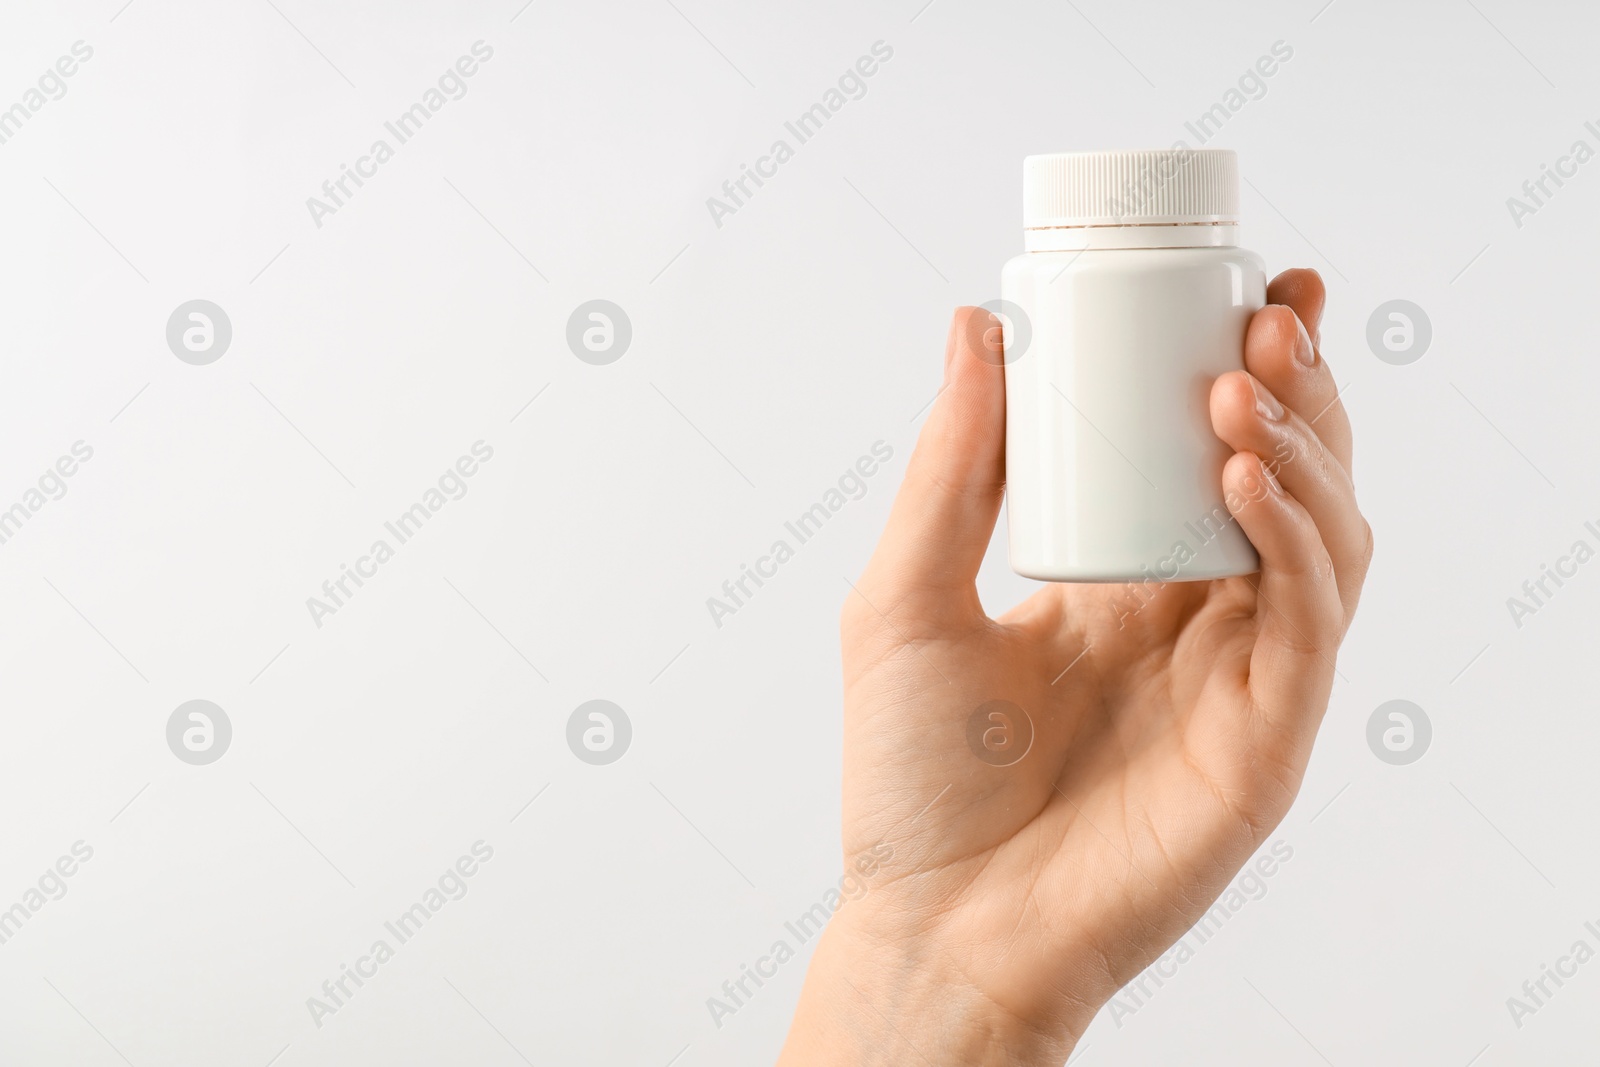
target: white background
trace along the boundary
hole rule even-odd
[[[1574,2],[1020,3],[406,2],[102,0],[4,5],[0,107],[10,106],[78,39],[95,55],[0,151],[4,388],[0,392],[0,508],[13,504],[78,439],[95,455],[0,551],[0,909],[81,839],[95,854],[0,951],[0,1064],[750,1064],[775,1056],[803,975],[798,959],[718,1029],[705,1004],[838,877],[838,607],[872,547],[938,377],[950,307],[994,298],[1000,264],[1020,249],[1020,159],[1030,152],[1169,145],[1280,39],[1294,54],[1211,143],[1240,151],[1245,242],[1278,268],[1315,266],[1330,287],[1323,341],[1357,430],[1357,482],[1379,549],[1302,798],[1277,832],[1294,859],[1134,1016],[1098,1019],[1075,1063],[1501,1064],[1592,1060],[1600,962],[1591,963],[1518,1029],[1505,1003],[1600,918],[1593,655],[1600,563],[1591,564],[1518,629],[1505,602],[1600,519],[1593,455],[1596,161],[1518,228],[1505,202],[1600,119],[1596,13]],[[895,457],[745,608],[716,628],[704,603],[880,439]],[[305,203],[480,38],[495,52],[454,100],[319,229]],[[305,603],[481,438],[495,456],[339,613],[314,626]],[[305,1004],[480,838],[495,857],[335,1015],[316,1027]],[[739,212],[716,227],[705,203],[881,39],[894,58]],[[615,300],[633,321],[633,346],[610,367],[583,364],[565,346],[567,316],[591,298]],[[625,707],[635,736],[619,763],[589,767],[566,747],[567,716],[593,697]],[[1395,697],[1425,708],[1435,739],[1420,763],[1389,767],[1366,747],[1368,715]],[[167,716],[195,697],[224,707],[235,736],[220,762],[190,767],[166,747]],[[1424,307],[1435,336],[1420,362],[1390,367],[1366,347],[1367,316],[1396,297]],[[164,339],[172,309],[200,297],[226,309],[233,345],[209,367],[179,362]],[[1001,536],[982,576],[986,603],[1001,611],[1032,586],[1007,570]]]

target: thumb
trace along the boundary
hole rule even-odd
[[[993,532],[1004,490],[1005,397],[999,322],[989,311],[971,306],[956,309],[947,341],[945,384],[921,432],[886,527],[859,587],[863,596],[882,612],[920,619],[947,618],[982,611],[974,581]]]

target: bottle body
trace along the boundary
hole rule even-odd
[[[1243,366],[1243,341],[1251,314],[1265,303],[1265,273],[1259,256],[1222,241],[1220,226],[1192,247],[1092,247],[1028,252],[1009,261],[1002,271],[1001,299],[1021,313],[1005,324],[1007,510],[1012,568],[1022,575],[1040,580],[1100,582],[1202,580],[1256,572],[1259,558],[1224,503],[1220,473],[1231,452],[1210,427],[1209,392],[1218,375]],[[1155,228],[1137,228],[1159,240]]]

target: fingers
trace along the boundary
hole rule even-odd
[[[1304,325],[1314,345],[1320,347],[1320,323],[1325,301],[1325,287],[1318,273],[1314,269],[1294,268],[1283,272],[1273,279],[1267,290],[1267,303],[1288,306]]]
[[[1211,416],[1218,435],[1237,451],[1224,468],[1225,500],[1261,557],[1257,614],[1259,631],[1251,655],[1247,682],[1251,703],[1262,720],[1291,744],[1291,761],[1302,769],[1336,673],[1333,657],[1354,610],[1371,557],[1371,531],[1356,505],[1351,478],[1351,429],[1332,375],[1317,349],[1325,291],[1317,272],[1291,269],[1268,286],[1268,305],[1252,317],[1245,344],[1246,373],[1235,372],[1218,379],[1211,394]]]
[[[1268,305],[1253,315],[1245,340],[1245,367],[1317,432],[1346,472],[1351,471],[1352,443],[1351,427],[1329,367],[1317,351],[1304,322],[1290,305]],[[1316,309],[1321,312],[1321,282],[1315,279]],[[1306,304],[1305,293],[1296,294]],[[1315,318],[1308,326],[1315,330]]]
[[[1296,743],[1296,753],[1304,755],[1315,732],[1316,721],[1304,722],[1305,709],[1314,709],[1318,722],[1331,688],[1335,657],[1345,618],[1329,556],[1310,513],[1266,472],[1257,456],[1241,451],[1230,458],[1224,468],[1225,500],[1262,558],[1258,587],[1260,631],[1251,654],[1248,683],[1252,703],[1269,725],[1289,735]]]
[[[1360,512],[1349,475],[1326,444],[1301,417],[1282,404],[1265,385],[1243,372],[1231,372],[1218,379],[1211,392],[1211,418],[1218,436],[1238,452],[1248,452],[1260,457],[1285,491],[1304,509],[1330,559],[1345,619],[1338,632],[1342,635],[1354,613],[1371,558],[1372,543],[1370,526]]]
[[[988,311],[964,306],[955,312],[947,341],[945,385],[922,430],[882,538],[860,583],[864,595],[886,613],[902,606],[926,619],[958,612],[982,612],[974,581],[992,535],[1003,495],[1005,411],[1003,366],[996,341],[1000,325]]]

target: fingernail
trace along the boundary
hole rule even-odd
[[[1278,421],[1284,416],[1284,410],[1278,401],[1258,382],[1252,381],[1253,388],[1256,399],[1256,411],[1259,416],[1269,421]]]
[[[1315,342],[1309,335],[1302,323],[1298,330],[1298,334],[1294,348],[1294,355],[1297,361],[1307,367],[1315,366],[1318,358],[1315,346]]]

